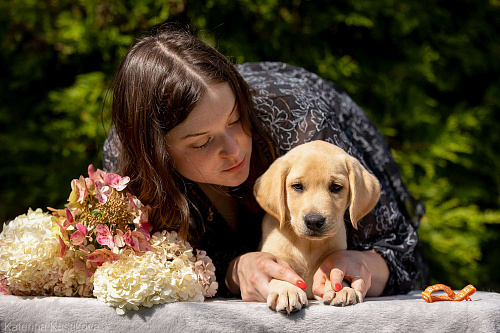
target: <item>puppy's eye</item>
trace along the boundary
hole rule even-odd
[[[343,187],[341,186],[343,185],[336,184],[334,183],[330,185],[330,191],[333,193],[337,193],[341,191]]]
[[[292,187],[295,191],[300,192],[304,191],[303,190],[303,185],[299,183],[295,184],[293,184]]]

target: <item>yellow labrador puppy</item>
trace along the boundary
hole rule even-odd
[[[313,141],[296,147],[283,156],[277,159],[257,181],[254,188],[254,195],[261,206],[267,213],[263,219],[260,251],[271,253],[288,262],[296,273],[303,278],[308,287],[305,291],[287,282],[274,279],[270,282],[267,302],[270,308],[277,311],[289,313],[299,310],[307,305],[307,299],[315,299],[311,289],[313,282],[313,276],[326,256],[337,250],[345,250],[347,246],[344,213],[348,207],[353,226],[357,229],[357,221],[370,212],[378,201],[380,194],[380,186],[378,180],[363,167],[360,162],[335,145],[322,141]],[[329,280],[327,281],[322,301],[326,304],[345,306],[362,302],[362,295],[344,284],[344,288],[338,292],[334,291]]]

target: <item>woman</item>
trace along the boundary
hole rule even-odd
[[[318,139],[334,143],[362,162],[380,181],[382,188],[381,199],[373,211],[359,222],[357,231],[347,223],[349,249],[329,255],[315,275],[313,293],[322,295],[326,276],[330,275],[332,283],[341,283],[343,279],[349,280],[353,288],[368,296],[408,292],[424,277],[425,266],[415,250],[418,240],[416,228],[424,207],[413,199],[401,182],[398,169],[383,138],[360,108],[343,92],[334,85],[303,69],[280,63],[250,63],[235,67],[223,55],[185,31],[167,25],[156,29],[133,45],[123,60],[115,76],[112,109],[113,129],[104,146],[104,168],[131,177],[129,188],[143,203],[153,207],[150,219],[156,229],[176,230],[196,247],[206,250],[214,262],[219,283],[219,295],[240,294],[244,301],[266,301],[269,281],[275,277],[303,287],[304,282],[286,263],[270,254],[256,252],[260,236],[260,226],[263,213],[253,198],[252,189],[255,181],[274,159],[299,144]]]

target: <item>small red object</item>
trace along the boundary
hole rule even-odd
[[[306,282],[304,282],[300,280],[299,281],[298,280],[296,284],[299,288],[304,289],[308,288],[307,287],[305,283]]]
[[[338,292],[341,290],[341,284],[337,283],[336,285],[335,283],[335,291]]]

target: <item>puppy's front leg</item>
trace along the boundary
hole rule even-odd
[[[362,294],[360,292],[353,289],[345,282],[342,283],[342,289],[336,293],[333,289],[330,280],[325,281],[325,288],[323,297],[323,301],[325,305],[340,306],[352,305],[363,302]]]
[[[307,297],[306,293],[301,289],[295,286],[288,282],[276,279],[272,279],[269,285],[269,293],[267,299],[267,303],[270,308],[275,311],[289,314],[292,312],[299,311],[308,304]]]

